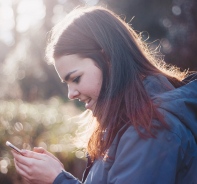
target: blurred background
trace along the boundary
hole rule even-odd
[[[166,62],[178,66],[182,70],[197,71],[197,0],[164,0],[97,0],[0,0],[0,184],[17,184],[25,183],[15,171],[12,156],[8,147],[4,144],[8,140],[20,148],[31,149],[35,146],[41,146],[52,152],[64,163],[66,169],[80,179],[85,166],[85,159],[83,151],[77,149],[72,142],[77,128],[77,119],[72,117],[80,114],[85,108],[78,102],[72,102],[67,99],[67,89],[65,85],[61,83],[53,67],[49,65],[45,62],[44,54],[46,45],[47,32],[69,12],[77,6],[91,6],[100,5],[109,8],[118,14],[129,23],[138,33],[142,33],[143,38],[154,47],[160,46],[160,50],[163,55]]]

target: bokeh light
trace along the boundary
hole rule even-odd
[[[38,21],[42,20],[45,16],[45,7],[43,3],[43,1],[39,0],[21,0],[17,8],[18,17],[17,18],[17,31],[19,32],[23,32],[27,31],[30,27],[35,26],[38,22]]]

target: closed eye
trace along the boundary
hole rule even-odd
[[[80,81],[81,76],[77,76],[79,77],[74,78],[73,82],[75,83],[79,83]]]

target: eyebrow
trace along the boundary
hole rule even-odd
[[[71,74],[75,73],[77,71],[78,70],[75,70],[70,72],[65,76],[64,80],[61,81],[64,82],[71,80],[70,79]]]

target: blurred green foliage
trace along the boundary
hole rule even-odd
[[[83,161],[78,162],[78,166],[74,168],[80,167],[76,173],[77,170],[72,170],[75,164],[73,164],[76,160],[84,157],[84,153],[79,150],[76,153],[76,148],[73,143],[73,139],[75,136],[75,131],[77,127],[76,118],[74,122],[71,117],[75,116],[81,112],[72,102],[65,103],[58,98],[54,97],[46,101],[41,101],[32,103],[28,103],[21,100],[9,100],[11,101],[0,100],[0,165],[0,169],[1,173],[5,174],[14,175],[15,171],[13,168],[13,163],[12,156],[9,148],[4,144],[7,140],[22,149],[27,149],[32,150],[33,147],[41,146],[48,150],[57,156],[65,165],[65,169],[74,173],[79,177],[79,175],[82,171],[84,167]],[[0,176],[0,184],[3,177]],[[17,179],[21,179],[20,177]]]

